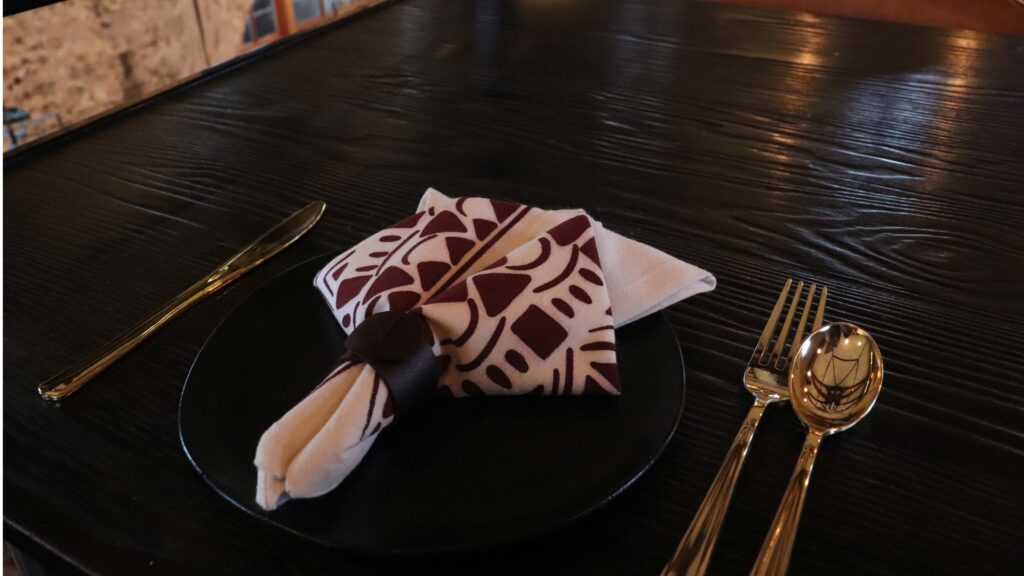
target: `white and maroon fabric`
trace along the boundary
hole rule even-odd
[[[346,333],[377,312],[416,310],[427,322],[433,337],[432,350],[443,370],[437,391],[449,396],[520,394],[567,395],[620,393],[613,329],[694,294],[714,289],[715,279],[707,272],[607,230],[581,210],[543,210],[519,204],[481,198],[451,198],[429,189],[417,213],[374,235],[332,260],[313,280]],[[386,383],[366,364],[346,360],[331,372],[316,389],[264,433],[254,459],[258,470],[257,503],[272,510],[288,499],[320,496],[337,486],[359,463],[378,435],[395,417]]]

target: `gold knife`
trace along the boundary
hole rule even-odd
[[[169,321],[206,296],[215,292],[295,242],[316,224],[326,207],[324,201],[314,201],[292,215],[258,238],[205,277],[191,286],[168,303],[161,309],[133,326],[116,338],[91,354],[39,385],[38,390],[42,397],[51,401],[60,401],[76,391],[91,379],[123,356]]]

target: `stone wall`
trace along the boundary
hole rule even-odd
[[[4,18],[4,107],[18,106],[36,117],[48,112],[59,112],[65,124],[76,122],[133,99],[152,93],[206,67],[207,61],[196,15],[197,3],[205,20],[203,30],[214,62],[234,56],[240,49],[245,16],[251,6],[250,0],[134,0],[69,0]]]
[[[4,106],[22,108],[36,119],[48,113],[58,113],[64,127],[102,113],[123,103],[155,93],[213,65],[235,57],[247,48],[242,41],[246,21],[254,0],[67,0],[3,19],[4,80]],[[382,0],[333,0],[331,4],[340,8],[320,22],[356,12]],[[279,28],[283,34],[296,29],[289,0],[275,0],[281,22]],[[57,123],[51,120],[17,136],[23,142],[58,129]],[[10,144],[5,133],[5,148]]]

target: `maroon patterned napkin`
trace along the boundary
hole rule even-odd
[[[416,403],[424,388],[450,396],[517,394],[570,395],[620,393],[613,329],[694,294],[714,289],[715,279],[709,273],[606,230],[581,210],[546,211],[519,204],[479,198],[450,199],[431,189],[424,197],[419,212],[374,235],[337,257],[319,272],[314,281],[343,329],[350,333],[349,348],[362,348],[342,361],[311,394],[265,431],[254,459],[258,470],[257,503],[270,510],[289,499],[320,496],[337,486],[362,459],[381,430]],[[373,348],[387,357],[374,357]]]

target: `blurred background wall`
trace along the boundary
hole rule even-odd
[[[105,110],[125,100],[131,100],[203,69],[207,64],[192,0],[70,0],[4,18],[4,107],[15,105],[37,117],[48,112],[60,113],[64,123],[71,123]],[[220,10],[209,9],[210,12],[236,12],[235,36],[240,39],[242,20],[247,0],[217,0]]]
[[[253,2],[249,0],[198,0],[197,4],[199,9],[206,49],[211,63],[217,63],[231,58],[237,55],[243,46],[243,39],[245,26],[253,7]]]
[[[358,11],[382,0],[67,0],[3,18],[4,88],[4,150],[164,89],[210,66],[293,33]]]

